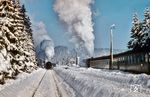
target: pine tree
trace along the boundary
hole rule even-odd
[[[137,17],[136,13],[133,18],[133,26],[131,32],[131,39],[128,43],[128,48],[133,50],[136,51],[150,50],[150,8],[146,8],[144,12],[144,16],[145,16],[144,20],[142,22],[138,20],[140,19],[137,18]]]
[[[0,84],[3,84],[5,79],[12,78],[14,78],[18,73],[23,72],[30,72],[37,67],[36,66],[35,54],[33,46],[32,36],[31,24],[29,19],[28,21],[28,25],[24,25],[26,20],[22,11],[22,7],[20,5],[19,0],[1,0],[0,3],[0,60]]]
[[[25,50],[23,46],[25,42],[26,38],[26,34],[24,33],[23,32],[24,28],[23,21],[23,17],[21,17],[22,14],[20,12],[21,8],[20,5],[19,0],[16,0],[14,4],[15,12],[14,11],[15,15],[15,23],[14,27],[16,30],[16,36],[17,36],[19,41],[17,47],[18,45],[18,49],[24,54],[20,56],[19,54],[18,56],[18,60],[17,58],[18,62],[14,65],[13,64],[13,68],[17,71],[16,74],[20,72],[25,71],[26,66],[25,61],[26,63],[25,59],[26,61],[26,54]]]
[[[18,14],[18,17],[20,17],[17,22],[18,22],[18,25],[24,25],[22,26],[21,26],[17,29],[21,31],[20,35],[19,33],[21,40],[20,38],[21,45],[20,43],[21,50],[22,48],[25,55],[26,56],[24,62],[26,63],[24,63],[26,68],[22,70],[26,70],[27,72],[31,72],[32,70],[33,69],[34,69],[36,63],[34,50],[33,46],[32,35],[32,31],[30,27],[31,27],[31,24],[29,19],[28,21],[29,17],[28,19],[25,13],[26,12],[24,7],[23,9],[20,5],[19,0],[17,0],[16,4],[16,8],[19,12],[15,14]]]
[[[22,16],[24,20],[23,25],[24,23],[24,33],[26,33],[27,38],[26,36],[27,40],[26,38],[27,41],[26,44],[24,48],[26,48],[28,53],[30,53],[30,57],[27,57],[29,62],[33,61],[32,62],[32,64],[29,64],[32,66],[33,64],[33,68],[36,63],[36,59],[35,55],[36,57],[35,50],[33,42],[34,44],[33,39],[33,38],[31,26],[30,18],[27,16],[25,7],[26,6],[22,5],[21,10]],[[31,69],[30,65],[29,68],[30,69]]]
[[[142,48],[145,49],[149,50],[150,48],[150,8],[146,8],[144,12],[145,20],[144,18],[143,25],[143,29],[142,27],[143,34],[141,42],[142,44]]]
[[[139,50],[141,48],[140,43],[140,39],[143,33],[141,32],[142,30],[142,24],[139,20],[136,13],[135,15],[134,13],[133,19],[133,23],[132,21],[133,25],[133,26],[131,30],[131,39],[128,43],[128,48],[134,50]]]
[[[13,4],[13,2],[11,1],[5,0],[1,0],[0,5],[0,57],[2,61],[0,63],[0,69],[1,67],[0,74],[0,83],[3,83],[5,79],[5,78],[9,77],[13,77],[15,75],[15,71],[11,66],[10,64],[14,65],[13,64],[18,61],[14,60],[14,56],[17,56],[15,55],[22,53],[18,50],[16,42],[17,44],[19,41],[15,34],[15,28],[13,27],[14,25],[15,20],[13,19],[15,18],[14,15],[15,10]]]

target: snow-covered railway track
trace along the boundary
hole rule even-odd
[[[34,91],[32,95],[32,97],[34,97],[40,85],[43,80],[44,76],[45,78],[46,73],[46,71],[43,76],[38,85]]]
[[[43,79],[41,83],[38,88],[33,97],[72,97],[68,95],[66,90],[64,89],[63,88],[58,79],[57,79],[55,74],[53,70],[48,70],[46,73],[46,74]]]
[[[61,79],[60,81],[56,76],[55,72],[52,70],[43,70],[42,68],[42,70],[34,74],[33,74],[29,77],[24,80],[21,81],[17,83],[11,85],[0,91],[0,97],[73,97],[69,95],[68,91],[66,91],[61,83]]]

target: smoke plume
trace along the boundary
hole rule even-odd
[[[83,50],[87,52],[89,54],[87,55],[92,55],[94,50],[94,36],[93,31],[92,16],[91,5],[93,2],[93,0],[56,0],[54,4],[54,8],[55,12],[57,12],[60,19],[63,23],[67,25],[68,29],[68,33],[70,36],[70,41],[74,43],[77,49]]]
[[[38,59],[40,59],[44,61],[50,61],[51,59],[54,55],[54,45],[52,40],[48,34],[45,28],[45,24],[42,22],[38,22],[40,23],[35,23],[33,29],[33,36],[35,44],[36,50],[37,56],[38,54]]]

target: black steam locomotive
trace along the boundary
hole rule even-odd
[[[46,62],[44,67],[47,69],[51,69],[57,65],[55,64],[50,62]]]
[[[146,73],[150,74],[150,52],[148,51],[139,51],[141,52],[137,51],[139,52],[131,51],[127,51],[122,53],[116,54],[114,54],[113,57],[113,62],[112,69],[122,70],[127,71],[129,71],[137,73]],[[87,59],[86,62],[88,66],[88,67],[97,68],[105,69],[109,69],[110,61],[110,56],[101,56],[103,57],[91,58]]]

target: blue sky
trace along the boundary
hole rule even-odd
[[[150,7],[150,0],[95,0],[95,2],[92,6],[92,11],[97,14],[95,15],[93,15],[94,31],[95,39],[95,47],[98,48],[109,48],[109,35],[111,23],[116,25],[116,29],[114,31],[114,48],[119,49],[127,49],[127,42],[129,41],[130,37],[130,30],[132,26],[131,21],[132,23],[132,19],[133,13],[137,12],[141,21],[143,18],[143,14],[144,10],[146,7]],[[69,41],[69,39],[66,33],[65,33],[67,30],[61,23],[58,18],[57,14],[54,12],[53,7],[54,0],[23,0],[24,2],[29,15],[30,15],[30,18],[35,21],[38,22],[42,21],[45,25],[46,27],[46,29],[51,38],[53,39],[55,46],[61,45],[70,46],[71,44]]]

